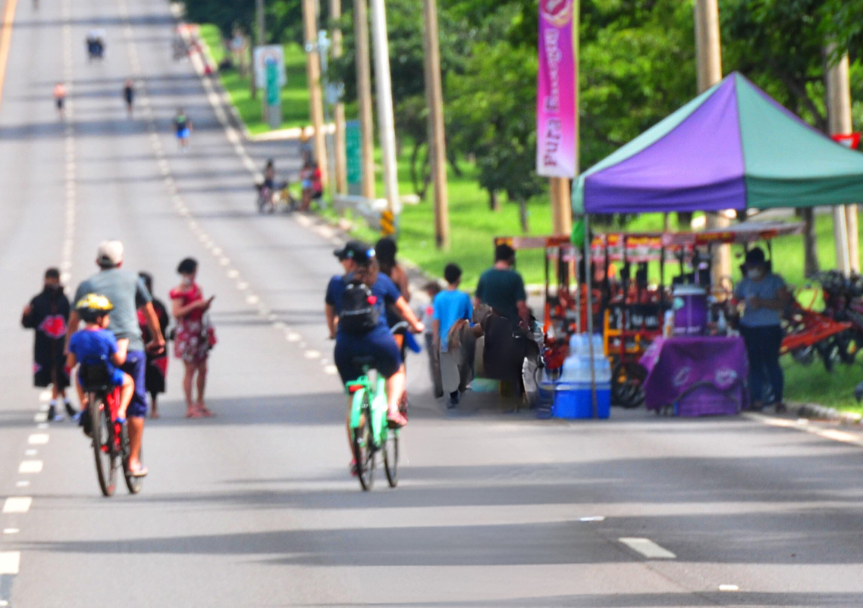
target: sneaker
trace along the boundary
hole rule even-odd
[[[459,395],[458,391],[453,391],[455,392],[451,393],[447,401],[447,409],[454,409],[459,403]]]
[[[357,463],[355,459],[352,459],[349,465],[349,469],[351,474],[354,478],[358,476],[358,467]]]
[[[68,416],[73,420],[77,420],[77,416],[81,413],[75,409],[69,401],[65,401],[65,409]]]
[[[78,425],[82,428],[84,433],[89,437],[92,436],[90,415],[88,410],[81,410],[78,420]]]
[[[56,413],[56,406],[52,404],[49,407],[47,414],[47,421],[61,421],[63,418],[63,416]]]

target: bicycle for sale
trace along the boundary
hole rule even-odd
[[[143,478],[134,476],[129,466],[130,446],[127,425],[116,421],[120,400],[120,391],[111,385],[109,368],[105,363],[81,364],[80,374],[84,392],[87,396],[90,430],[96,465],[97,476],[100,488],[104,496],[109,497],[115,493],[118,468],[122,465],[125,482],[129,493],[137,494],[143,487]]]

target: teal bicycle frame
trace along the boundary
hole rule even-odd
[[[386,444],[389,430],[387,419],[388,408],[385,381],[383,377],[378,374],[373,386],[368,374],[368,370],[364,370],[364,375],[355,381],[347,383],[346,388],[349,394],[352,394],[352,401],[350,423],[351,430],[356,431],[360,426],[360,422],[363,415],[364,403],[367,395],[370,406],[370,423],[374,445],[369,447],[377,451]],[[399,432],[394,429],[393,432]]]

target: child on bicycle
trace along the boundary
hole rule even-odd
[[[106,296],[88,294],[76,304],[76,310],[81,320],[85,322],[85,327],[70,337],[67,365],[71,370],[79,363],[87,365],[103,364],[107,366],[111,386],[121,388],[117,418],[117,422],[125,422],[127,408],[131,401],[135,389],[132,377],[119,368],[126,360],[125,343],[119,346],[115,335],[106,329],[109,324],[109,316],[113,306]],[[79,369],[77,387],[82,411],[87,412],[86,397]]]

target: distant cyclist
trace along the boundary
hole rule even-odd
[[[138,321],[137,310],[142,309],[153,340],[146,348],[152,352],[161,352],[165,345],[158,318],[152,304],[152,297],[136,273],[122,269],[124,248],[120,241],[105,241],[99,246],[96,261],[101,270],[80,284],[73,301],[79,302],[89,294],[95,293],[107,297],[113,306],[110,330],[117,339],[118,352],[125,354],[125,362],[120,368],[132,377],[135,384],[134,394],[127,411],[130,446],[130,467],[134,476],[145,476],[148,470],[140,463],[140,453],[147,409],[145,377],[146,360],[145,349]],[[73,311],[70,318],[68,336],[77,331],[81,318],[77,312]],[[67,352],[70,345],[67,338]]]
[[[175,133],[181,150],[186,150],[189,144],[190,135],[192,128],[192,123],[188,116],[184,112],[183,108],[179,108],[174,119]]]
[[[135,94],[134,85],[133,81],[131,79],[127,79],[124,84],[123,91],[123,97],[125,101],[126,105],[127,111],[129,118],[132,118],[133,112],[133,106]]]

